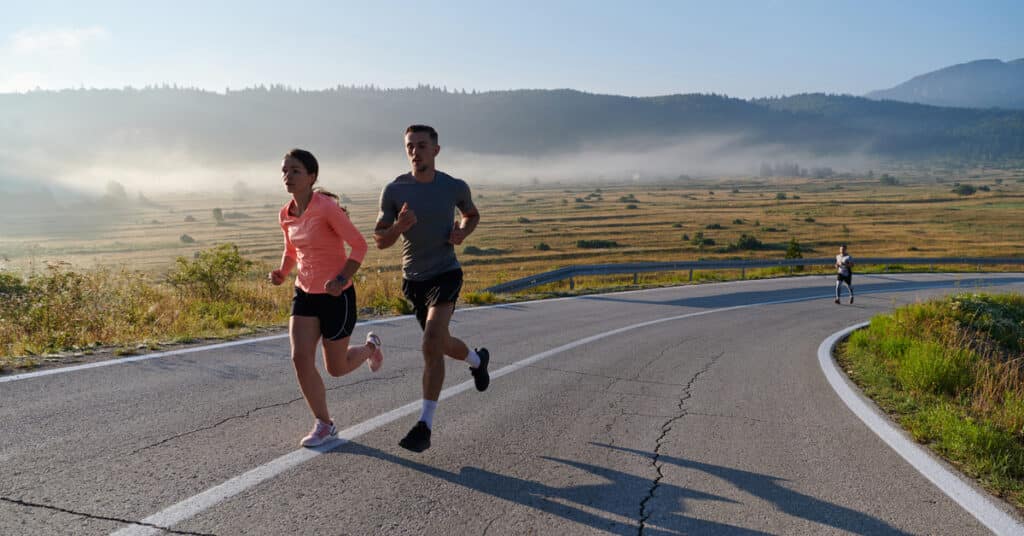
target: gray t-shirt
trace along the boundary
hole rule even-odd
[[[424,281],[449,271],[460,268],[453,245],[447,241],[454,226],[456,208],[464,214],[475,209],[467,183],[436,170],[434,180],[428,183],[418,183],[409,172],[399,176],[382,189],[377,221],[390,225],[396,221],[403,204],[407,203],[416,216],[418,222],[402,234],[403,278],[414,281]]]

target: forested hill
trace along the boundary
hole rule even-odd
[[[949,158],[989,161],[1024,160],[1024,112],[946,108],[844,96],[814,94],[749,101],[714,95],[694,94],[643,98],[590,94],[572,90],[527,90],[469,93],[427,87],[393,90],[342,87],[320,91],[297,91],[277,86],[219,93],[166,87],[141,89],[41,91],[0,95],[0,155],[27,151],[57,159],[88,160],[100,149],[106,154],[126,154],[140,149],[173,151],[206,162],[228,162],[273,156],[294,145],[351,155],[401,152],[401,133],[409,123],[427,123],[439,128],[442,146],[479,154],[540,156],[614,144],[619,150],[726,134],[737,147],[770,145],[822,156],[856,153],[906,160]]]

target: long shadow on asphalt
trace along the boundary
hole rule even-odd
[[[718,308],[787,300],[795,300],[831,297],[834,293],[834,286],[823,284],[819,287],[769,290],[728,293],[676,299],[647,299],[618,295],[593,295],[583,296],[577,299],[587,300],[702,308]],[[986,290],[1001,286],[1024,283],[1024,278],[1000,278],[994,279],[978,278],[955,279],[951,278],[937,281],[897,281],[882,283],[861,283],[854,279],[854,295],[861,296],[867,294],[954,287],[967,291]]]
[[[349,442],[333,450],[333,454],[360,455],[391,463],[452,483],[602,531],[625,536],[635,536],[638,532],[642,501],[650,494],[652,483],[651,479],[596,465],[546,456],[538,457],[548,462],[572,467],[606,479],[606,483],[558,487],[497,473],[476,467],[463,467],[457,472],[448,471],[354,442]],[[660,461],[697,469],[729,481],[739,488],[772,503],[788,514],[859,534],[886,534],[901,535],[905,533],[872,516],[788,490],[780,485],[780,478],[671,457],[661,456]],[[770,533],[685,516],[685,501],[712,501],[738,504],[736,500],[661,482],[656,490],[659,504],[679,505],[680,511],[659,518],[656,526],[646,525],[642,533],[654,535],[703,534],[725,534],[745,536],[765,535]],[[602,445],[597,445],[649,457],[650,453]],[[596,510],[607,513],[607,517],[592,512]],[[633,520],[628,525],[619,518]]]
[[[780,511],[793,516],[857,534],[872,535],[886,534],[897,535],[909,534],[888,524],[884,521],[864,513],[791,490],[781,484],[785,479],[757,473],[710,464],[661,454],[656,456],[658,462],[696,470],[723,479],[739,489],[772,504]],[[590,444],[653,459],[656,455],[651,452],[596,443]]]

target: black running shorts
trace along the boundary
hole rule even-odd
[[[837,274],[837,281],[840,282],[845,282],[847,285],[852,286],[852,272],[849,274],[844,275],[842,274]]]
[[[334,341],[350,336],[354,329],[357,317],[355,285],[350,285],[341,295],[336,297],[326,293],[310,294],[296,287],[292,303],[291,316],[315,317],[319,319],[321,333],[324,339]]]
[[[459,296],[463,281],[463,273],[461,269],[456,269],[439,275],[426,281],[415,281],[403,279],[402,289],[405,296],[412,304],[418,321],[424,329],[429,308],[441,304],[449,303],[455,304]]]

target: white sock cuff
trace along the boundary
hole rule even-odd
[[[428,428],[432,428],[433,417],[437,406],[437,401],[422,399],[422,408],[420,420],[424,422]]]
[[[468,354],[466,360],[470,367],[476,368],[480,366],[481,360],[479,355],[474,349],[470,349]]]

